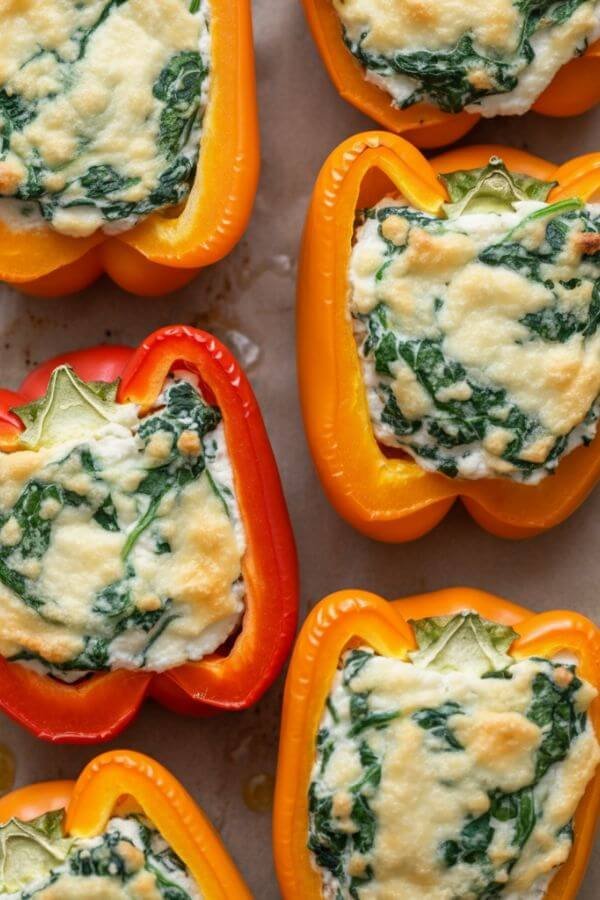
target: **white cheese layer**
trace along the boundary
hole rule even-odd
[[[460,0],[438,0],[428,3],[421,0],[332,0],[353,52],[365,63],[361,50],[375,61],[365,65],[365,77],[392,95],[394,104],[402,107],[419,86],[417,65],[415,77],[395,71],[386,61],[396,55],[426,52],[451,53],[466,35],[472,38],[474,51],[482,58],[500,62],[509,65],[511,76],[517,79],[516,87],[496,93],[492,93],[464,106],[468,111],[488,116],[522,114],[528,111],[562,66],[581,53],[600,36],[600,3],[595,0],[581,3],[566,20],[555,23],[542,16],[529,40],[533,56],[530,62],[522,50],[524,22],[523,13],[515,0],[499,0],[493,3],[465,3]],[[468,81],[473,88],[489,91],[492,86],[486,66],[468,62]],[[449,61],[446,65],[451,72],[453,63]]]
[[[380,442],[407,450],[425,468],[443,471],[465,478],[505,476],[534,483],[558,465],[559,458],[595,435],[600,389],[600,336],[595,310],[600,301],[600,235],[584,230],[598,222],[600,208],[590,204],[583,215],[528,217],[545,209],[545,204],[529,200],[515,204],[515,212],[466,214],[451,220],[430,219],[386,197],[358,228],[349,267],[349,307],[358,344],[374,430]],[[383,372],[373,345],[382,342],[386,330],[401,349]],[[433,358],[428,370],[423,356],[433,348],[446,365]],[[395,421],[389,406],[394,404],[405,421]]]
[[[575,726],[563,758],[553,763],[538,777],[539,760],[553,717],[540,727],[531,712],[544,690],[552,694],[554,685],[567,686],[573,673],[540,660],[527,660],[510,665],[511,678],[482,678],[468,672],[443,674],[394,659],[373,655],[353,677],[350,667],[337,672],[322,721],[312,781],[313,828],[320,814],[330,812],[326,826],[321,818],[320,840],[330,841],[333,833],[349,836],[339,877],[320,866],[324,898],[359,896],[360,900],[474,900],[486,886],[494,886],[506,900],[536,900],[544,895],[547,883],[570,854],[572,839],[569,824],[600,759],[600,749],[589,720],[582,728]],[[578,682],[570,700],[575,718],[587,710],[596,692],[586,682]]]
[[[134,407],[127,407],[130,421],[103,426],[93,438],[30,451],[0,454],[0,563],[9,568],[9,578],[0,576],[0,653],[69,680],[80,677],[88,668],[121,668],[160,671],[198,659],[216,650],[239,624],[244,608],[244,585],[241,570],[245,540],[222,423],[209,432],[200,446],[196,435],[184,430],[178,444],[184,447],[187,434],[193,452],[204,459],[203,470],[181,488],[168,487],[153,511],[151,495],[143,489],[144,479],[163,468],[173,450],[172,435],[158,429],[145,443],[138,434],[139,421]],[[15,505],[33,483],[43,488],[52,484],[69,493],[62,504],[51,498],[43,500],[39,514],[27,531],[19,525]],[[49,522],[50,534],[47,547],[37,550],[32,529],[43,527],[38,520]],[[107,496],[112,520],[107,524],[96,511]],[[25,580],[13,589],[10,572]],[[139,536],[128,552],[127,548],[137,531]],[[88,451],[96,471],[90,472]],[[149,525],[138,531],[148,515]]]
[[[72,842],[65,862],[55,865],[48,876],[30,884],[22,891],[0,892],[0,900],[84,900],[162,900],[174,896],[183,900],[202,900],[203,895],[186,867],[173,853],[160,834],[147,821],[132,817],[114,817],[109,820],[103,835],[89,839],[77,839]]]
[[[85,0],[79,4],[71,0],[0,0],[0,198],[10,198],[5,212],[0,201],[0,216],[11,227],[40,227],[39,209],[52,228],[76,237],[89,235],[99,228],[112,232],[129,228],[154,209],[182,201],[189,190],[199,148],[202,117],[208,101],[209,77],[207,73],[200,84],[198,65],[210,70],[209,10],[206,0],[192,13],[186,0]]]

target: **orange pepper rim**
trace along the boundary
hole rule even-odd
[[[421,103],[403,110],[393,106],[391,96],[382,88],[366,80],[363,67],[346,46],[340,20],[331,0],[302,0],[306,17],[321,57],[340,96],[390,131],[403,134],[418,146],[432,148],[454,142],[472,129],[479,120],[479,115],[462,111],[455,114],[445,113],[431,104]],[[552,82],[533,105],[532,109],[547,116],[565,116],[582,114],[600,101],[600,41],[589,47],[584,55],[573,59],[559,70]]]
[[[326,700],[341,656],[346,648],[359,643],[371,646],[376,653],[402,659],[415,647],[414,632],[407,620],[472,611],[487,619],[511,626],[520,635],[508,651],[517,659],[533,656],[550,658],[566,650],[578,658],[578,672],[598,690],[600,686],[600,631],[590,620],[575,612],[560,611],[537,614],[486,592],[465,588],[454,588],[415,596],[389,603],[378,596],[362,590],[345,590],[328,596],[314,607],[301,630],[292,658],[285,687],[274,811],[274,852],[279,883],[286,900],[317,900],[321,895],[321,883],[307,847],[308,821],[308,791],[313,763],[316,738]],[[598,772],[588,786],[575,815],[575,841],[569,858],[553,878],[545,900],[575,900],[591,850],[600,807],[600,776]],[[600,739],[600,699],[596,697],[589,710],[596,733]]]
[[[309,444],[326,492],[342,516],[370,536],[385,540],[407,540],[422,535],[440,521],[458,496],[462,496],[473,517],[489,530],[506,537],[526,537],[553,526],[573,512],[600,477],[600,441],[597,437],[588,448],[580,447],[563,459],[555,475],[534,486],[501,479],[455,480],[421,469],[416,461],[386,456],[378,445],[372,429],[356,345],[347,313],[347,273],[357,210],[372,205],[389,191],[401,193],[410,205],[437,216],[448,196],[437,174],[485,166],[492,155],[503,158],[507,168],[557,183],[550,196],[551,201],[577,196],[587,200],[600,189],[600,153],[586,155],[558,166],[525,152],[494,145],[474,146],[451,151],[429,162],[420,151],[400,137],[382,132],[367,132],[345,140],[327,159],[316,182],[305,228],[298,286],[298,362],[301,399]]]
[[[160,267],[189,270],[189,280],[196,269],[221,259],[241,237],[250,216],[258,179],[259,163],[259,142],[250,0],[214,0],[211,4],[211,90],[203,124],[201,147],[194,183],[181,212],[174,217],[171,209],[155,213],[127,232],[111,238],[99,232],[85,239],[62,235],[49,228],[16,232],[0,222],[0,279],[46,296],[79,290],[105,270],[121,285],[135,293],[155,293],[153,281],[161,281],[160,293],[169,291],[181,283],[182,273],[165,273]]]
[[[250,900],[251,894],[213,827],[181,784],[161,764],[140,753],[116,750],[98,756],[89,763],[75,782],[46,782],[19,789],[0,799],[0,823],[15,817],[27,820],[54,809],[66,808],[65,834],[78,838],[90,838],[102,834],[111,815],[131,811],[131,805],[123,810],[123,799],[127,797],[133,800],[136,809],[144,813],[161,834],[164,839],[183,861],[208,900]]]

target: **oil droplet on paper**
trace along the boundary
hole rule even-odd
[[[16,762],[15,755],[9,747],[0,743],[0,794],[10,791],[14,784],[16,772]]]
[[[248,779],[243,788],[243,795],[244,801],[247,807],[254,812],[267,812],[271,809],[273,804],[274,782],[274,777],[266,773],[259,773]]]

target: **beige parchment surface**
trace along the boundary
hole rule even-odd
[[[211,329],[241,354],[261,403],[279,463],[298,543],[302,581],[302,613],[327,592],[344,587],[363,587],[394,597],[459,584],[482,587],[540,610],[569,606],[600,619],[600,488],[570,520],[551,533],[524,543],[506,543],[481,531],[458,504],[435,531],[417,543],[401,546],[379,545],[360,536],[340,520],[326,502],[307,453],[297,400],[294,351],[294,286],[299,239],[312,183],[326,155],[342,138],[374,125],[337,96],[317,55],[297,0],[254,0],[255,26],[263,148],[262,177],[252,223],[245,238],[229,258],[203,273],[188,288],[159,300],[133,299],[104,279],[81,295],[58,301],[35,300],[0,285],[0,384],[15,388],[31,366],[59,352],[105,341],[136,343],[158,326],[183,321]],[[244,803],[243,787],[256,773],[274,774],[282,680],[249,712],[202,721],[179,718],[149,703],[136,721],[115,743],[152,754],[179,776],[213,820],[259,900],[273,900],[279,896],[272,865],[270,815],[251,811]],[[534,115],[482,124],[467,139],[472,143],[496,141],[522,147],[559,162],[600,145],[600,110],[573,120],[547,120]],[[17,755],[17,783],[76,776],[96,749],[43,745],[4,718],[0,720],[0,740]],[[600,893],[600,850],[598,846],[579,899],[594,900]]]

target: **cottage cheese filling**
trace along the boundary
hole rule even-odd
[[[391,94],[394,106],[405,108],[421,101],[432,103],[449,112],[469,111],[487,116],[521,114],[528,111],[562,66],[581,53],[600,36],[600,2],[589,0],[561,3],[554,0],[502,0],[492,3],[465,3],[460,0],[332,0],[341,22],[346,43],[364,68],[366,78]]]
[[[0,0],[0,216],[11,228],[40,227],[45,222],[58,231],[75,236],[86,236],[101,228],[108,232],[124,230],[154,211],[181,203],[189,193],[196,166],[210,82],[210,15],[206,0],[82,0]]]
[[[600,387],[600,207],[593,205],[569,211],[537,201],[518,201],[511,213],[467,213],[449,220],[435,219],[388,197],[367,212],[357,230],[349,267],[349,309],[356,337],[374,431],[381,444],[402,448],[424,468],[463,478],[506,477],[534,484],[554,470],[565,454],[591,440],[597,431]]]
[[[168,384],[156,410],[141,418],[132,404],[121,407],[118,420],[101,426],[93,436],[28,451],[0,454],[0,654],[69,681],[91,671],[121,668],[160,671],[200,658],[216,650],[242,621],[245,590],[241,569],[245,540],[220,412],[206,403],[188,377]]]
[[[596,691],[578,677],[573,668],[537,658],[513,663],[499,673],[443,672],[424,669],[411,663],[376,655],[365,647],[347,653],[335,678],[319,730],[309,795],[310,815],[309,847],[327,900],[469,900],[492,896],[515,900],[540,900],[557,867],[566,861],[573,844],[573,815],[600,759],[600,749],[586,713]]]
[[[0,900],[123,900],[202,900],[202,894],[186,866],[148,821],[140,816],[114,817],[110,819],[103,834],[92,839],[66,839],[61,836],[60,825],[62,814],[58,811],[27,824],[16,819],[2,827],[2,874],[0,878]]]

